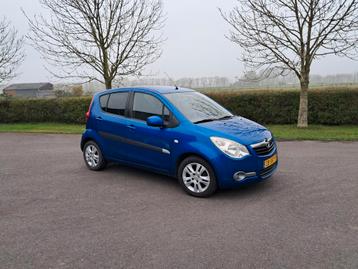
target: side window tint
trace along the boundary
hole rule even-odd
[[[109,96],[108,94],[106,95],[104,95],[100,97],[100,105],[102,109],[102,110],[107,111],[107,104]]]
[[[116,93],[110,94],[107,107],[107,112],[114,114],[121,115],[125,115],[126,104],[127,102],[128,96],[128,92],[120,92]]]
[[[156,115],[158,116],[162,116],[163,112],[164,106],[160,100],[151,95],[142,93],[135,93],[133,105],[133,117],[137,119],[143,120],[145,121],[148,117]],[[169,110],[168,113],[169,115]]]

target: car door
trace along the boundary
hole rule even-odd
[[[152,127],[147,125],[146,120],[149,117],[155,115],[161,116],[167,122],[172,121],[173,117],[170,112],[162,102],[156,97],[150,94],[141,92],[134,92],[130,108],[130,117],[129,121],[130,131],[129,141],[131,145],[131,150],[130,152],[132,161],[138,164],[166,172],[170,169],[172,155],[171,154],[173,139],[173,128],[169,128]],[[173,124],[168,124],[172,126]]]
[[[101,111],[96,115],[96,119],[97,133],[101,136],[103,143],[103,149],[106,157],[110,159],[119,160],[126,160],[126,153],[128,150],[128,144],[123,141],[124,137],[128,137],[128,119],[126,116],[128,112],[129,91],[121,91],[108,94],[100,95],[100,101]]]

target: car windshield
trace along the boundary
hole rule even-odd
[[[181,92],[179,93],[171,93],[165,95],[169,101],[175,105],[178,110],[189,120],[194,123],[200,123],[231,118],[233,115],[228,111],[217,103],[203,94],[196,92]]]

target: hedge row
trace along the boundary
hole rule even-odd
[[[71,123],[81,124],[85,122],[85,114],[88,109],[91,99],[90,97],[66,97],[68,98],[45,99],[12,99],[0,100],[0,123],[32,122],[48,122]]]
[[[234,113],[251,119],[264,124],[291,124],[296,123],[298,113],[299,91],[261,91],[241,92],[237,91],[227,92],[210,92],[205,93],[220,103]],[[27,122],[49,122],[76,123],[80,124],[85,122],[85,114],[92,99],[88,97],[80,98],[37,99],[33,100],[21,99],[14,99],[0,100],[0,123]],[[314,90],[309,93],[309,123],[314,124],[342,125],[345,124],[358,124],[358,90],[354,89],[349,89],[345,90]]]
[[[299,91],[266,91],[240,93],[234,92],[220,93],[216,92],[206,94],[221,104],[234,113],[248,118],[264,124],[293,124],[297,122],[299,103]],[[309,124],[315,124],[337,125],[350,124],[358,124],[358,90],[353,89],[347,90],[316,90],[309,92]]]

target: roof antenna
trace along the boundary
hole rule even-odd
[[[164,73],[170,81],[175,87],[175,90],[179,90],[179,87],[177,86],[175,81],[169,76],[167,72],[164,72]]]

